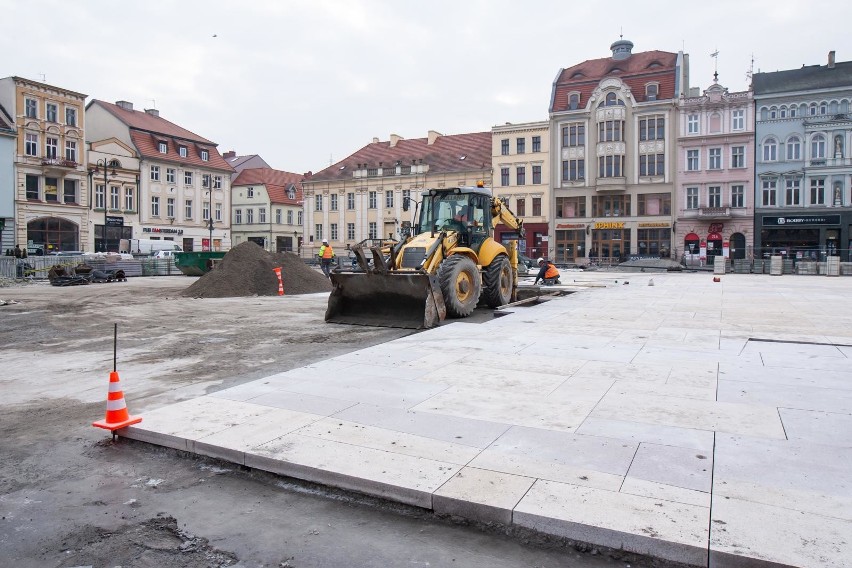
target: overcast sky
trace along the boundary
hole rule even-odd
[[[837,50],[837,61],[852,61],[852,3],[845,0],[718,0],[701,4],[663,0],[651,2],[614,1],[581,3],[565,0],[244,0],[240,1],[152,0],[0,0],[5,26],[0,38],[0,76],[19,76],[74,90],[105,101],[129,100],[137,110],[156,106],[162,117],[218,143],[219,150],[261,155],[272,167],[293,172],[318,171],[356,151],[376,137],[387,141],[391,132],[406,138],[425,137],[430,129],[446,134],[486,131],[498,123],[546,120],[552,83],[560,68],[610,55],[609,46],[621,33],[635,44],[634,53],[653,49],[690,54],[690,85],[705,88],[711,83],[717,49],[720,82],[732,91],[745,90],[752,53],[755,70],[772,71],[826,63],[828,50]]]

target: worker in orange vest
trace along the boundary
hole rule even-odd
[[[542,258],[538,259],[539,272],[536,277],[534,285],[540,280],[546,285],[560,284],[559,278],[560,274],[554,264]]]
[[[321,268],[326,277],[330,277],[332,262],[335,256],[332,248],[329,244],[327,239],[322,239],[322,245],[319,250],[318,255],[320,260]]]

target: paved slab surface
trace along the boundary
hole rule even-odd
[[[487,323],[458,322],[145,413],[143,422],[122,432],[125,436],[473,519],[519,525],[555,535],[696,566],[849,567],[852,561],[852,279],[814,276],[725,275],[718,284],[708,274],[628,274],[576,272],[562,279],[578,293],[508,313]]]

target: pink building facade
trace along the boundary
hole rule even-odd
[[[730,93],[715,81],[702,95],[680,98],[677,149],[678,158],[674,234],[674,246],[681,258],[689,265],[710,265],[718,255],[733,259],[751,258],[754,240],[754,208],[752,187],[754,182],[754,112],[752,91]]]

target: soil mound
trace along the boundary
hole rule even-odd
[[[321,273],[307,266],[301,258],[292,253],[269,253],[253,242],[247,241],[231,249],[223,258],[218,266],[204,275],[182,292],[183,296],[197,298],[213,298],[255,296],[273,296],[278,294],[278,279],[273,269],[281,266],[284,294],[291,295],[330,291],[332,287],[328,279]]]

